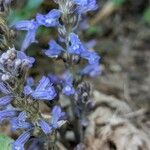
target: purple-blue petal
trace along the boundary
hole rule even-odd
[[[64,117],[65,113],[60,110],[62,109],[58,106],[54,106],[53,110],[52,108],[52,113],[51,126],[55,129],[59,127],[58,125],[58,121],[63,117]]]
[[[12,119],[11,120],[10,122],[12,130],[15,131],[20,128],[21,129],[29,129],[31,126],[31,124],[27,122],[26,123],[26,119],[27,117],[25,112],[21,112],[18,117],[16,117]]]
[[[32,77],[28,77],[26,81],[26,84],[29,86],[33,86],[34,84],[34,79]]]
[[[33,30],[28,30],[23,42],[21,47],[21,51],[25,51],[32,43],[37,43],[36,36],[36,29],[31,29]]]
[[[54,9],[52,10],[47,14],[46,15],[38,14],[37,13],[36,19],[39,25],[43,25],[47,27],[54,27],[59,25],[59,20],[58,20],[61,14],[59,10]]]
[[[10,104],[10,103],[13,99],[13,96],[6,95],[6,96],[0,98],[0,106],[4,106]]]
[[[87,65],[81,72],[81,74],[86,75],[90,75],[88,76],[94,77],[100,75],[101,71],[101,68],[99,64],[95,64],[91,65]]]
[[[37,91],[33,92],[31,95],[33,98],[41,100],[48,100],[48,101],[52,100],[56,97],[56,93],[53,87],[52,86],[49,90]]]
[[[28,30],[26,31],[36,29],[38,28],[38,25],[36,21],[34,20],[25,20],[17,22],[14,26],[17,30]]]
[[[30,86],[26,85],[24,88],[24,94],[26,95],[30,95],[33,91]]]
[[[1,111],[0,112],[0,122],[4,121],[3,120],[15,117],[17,114],[15,110],[12,110],[6,109]]]
[[[40,80],[38,85],[37,86],[35,90],[32,90],[30,86],[26,85],[28,86],[25,86],[24,91],[25,94],[30,95],[34,98],[40,100],[53,100],[56,96],[57,95],[55,90],[53,86],[53,85],[48,77],[43,76],[41,80]]]
[[[0,91],[5,94],[10,94],[11,93],[9,89],[5,83],[1,82],[0,83]]]
[[[45,134],[48,134],[52,132],[52,128],[47,122],[42,119],[39,121],[39,125]]]
[[[25,144],[29,139],[31,135],[30,132],[27,131],[27,132],[22,133],[15,142],[12,143],[12,150],[24,150],[25,149],[24,146]]]
[[[60,55],[63,50],[64,52],[64,50],[60,45],[55,42],[57,41],[51,40],[49,43],[49,49],[46,50],[45,53],[47,56],[52,57],[56,57]]]
[[[73,86],[71,85],[65,85],[62,90],[62,93],[68,96],[73,95],[75,92],[75,90]]]
[[[78,5],[77,9],[78,13],[82,13],[80,14],[84,13],[83,14],[89,11],[92,11],[97,9],[98,7],[97,3],[96,5],[96,0],[74,0],[74,2]]]
[[[36,60],[32,57],[27,56],[24,52],[20,51],[17,51],[17,58],[19,58],[20,59],[28,62],[28,67],[32,67],[32,66],[35,61]]]

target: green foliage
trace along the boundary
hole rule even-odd
[[[12,24],[15,24],[18,20],[29,19],[32,15],[36,13],[37,8],[40,6],[43,1],[44,0],[27,0],[26,4],[23,8],[19,9],[14,9],[16,10],[11,11],[9,18],[9,22]]]
[[[11,144],[14,140],[9,137],[5,135],[0,134],[0,150],[11,150]]]
[[[148,7],[144,12],[143,18],[144,16],[144,21],[149,24],[150,24],[150,7]]]
[[[123,4],[126,0],[112,0],[113,3],[117,6],[122,6]]]

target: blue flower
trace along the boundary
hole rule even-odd
[[[62,93],[68,96],[73,95],[75,93],[75,89],[74,89],[73,85],[69,84],[71,85],[67,84],[65,84],[63,88]]]
[[[48,73],[48,76],[51,82],[55,84],[53,85],[61,84],[62,83],[62,79],[60,77],[50,73],[49,75]]]
[[[73,86],[73,77],[71,73],[67,72],[64,74],[63,80],[64,78],[63,84],[62,82],[63,86],[62,93],[68,96],[73,95],[75,92],[75,90]]]
[[[15,28],[18,30],[26,30],[27,32],[27,33],[23,42],[21,49],[23,51],[27,49],[31,43],[37,42],[35,38],[36,34],[36,32],[38,28],[39,25],[38,24],[35,20],[25,20],[23,21],[16,22],[18,23],[15,25]]]
[[[74,33],[71,33],[69,36],[71,44],[69,48],[68,49],[68,53],[70,54],[74,54],[78,55],[83,58],[87,60],[88,60],[89,64],[94,64],[99,63],[100,57],[94,52],[87,50],[84,45],[83,45],[78,37],[79,36]]]
[[[52,110],[52,116],[51,123],[50,123],[53,129],[55,129],[59,128],[62,124],[61,123],[62,119],[65,115],[65,113],[60,110],[62,109],[58,106],[54,106],[54,108]]]
[[[48,77],[43,76],[41,80],[40,80],[38,85],[35,90],[32,90],[30,86],[28,85],[26,85],[24,89],[24,93],[27,95],[31,95],[33,98],[41,100],[46,100],[50,101],[48,100],[53,100],[56,96],[57,95],[52,83],[50,81]]]
[[[100,75],[101,71],[100,65],[98,64],[93,64],[91,65],[87,65],[81,72],[82,75],[88,75],[92,77],[94,77]]]
[[[12,143],[12,150],[25,150],[24,146],[25,144],[29,139],[31,135],[29,131],[25,131],[27,132],[22,133],[15,142]]]
[[[3,120],[12,118],[16,116],[17,114],[18,113],[14,110],[10,109],[7,109],[0,111],[0,124]]]
[[[18,129],[29,129],[31,126],[31,124],[27,122],[26,121],[27,117],[25,112],[21,112],[18,117],[16,117],[10,120],[11,127],[13,131],[16,131]]]
[[[78,5],[77,10],[78,13],[81,14],[87,13],[88,11],[92,11],[97,9],[98,7],[97,3],[96,5],[96,0],[74,0],[74,2]]]
[[[60,45],[55,42],[57,41],[51,40],[49,43],[49,49],[45,51],[45,54],[50,57],[57,57],[63,52],[61,51],[65,51],[64,50]]]
[[[52,132],[52,127],[49,125],[51,124],[49,124],[45,121],[42,119],[40,120],[39,121],[39,125],[45,134],[48,134]]]
[[[47,122],[42,119],[39,120],[38,123],[41,128],[45,134],[49,134],[51,133],[56,129],[62,126],[66,121],[63,120],[63,118],[65,115],[65,113],[60,110],[62,109],[58,106],[54,106],[54,108],[52,110],[52,117],[49,124],[48,122]]]
[[[88,60],[89,64],[92,64],[90,65],[94,64],[98,64],[100,60],[100,58],[97,54],[96,52],[89,51],[87,52],[82,54],[82,57],[87,60]]]
[[[30,86],[33,86],[34,84],[34,79],[32,77],[28,77],[26,81],[26,84]]]
[[[27,56],[24,52],[18,51],[17,52],[17,58],[21,60],[23,64],[24,62],[26,66],[27,65],[30,69],[31,68],[33,64],[35,61],[36,60],[32,57]]]
[[[0,83],[0,91],[5,94],[10,94],[11,92],[7,85],[5,83],[1,82]]]
[[[68,52],[69,54],[73,54],[77,55],[82,56],[83,53],[87,52],[87,49],[84,47],[79,38],[78,35],[77,35],[74,33],[70,33],[69,37],[70,43],[70,47],[69,45]]]
[[[0,98],[0,106],[5,106],[9,104],[11,104],[9,103],[13,100],[13,96],[9,95],[7,95]]]
[[[40,14],[37,14],[36,19],[39,25],[43,25],[47,27],[54,27],[59,25],[59,19],[61,15],[60,11],[55,9],[51,10],[48,14],[44,15]]]

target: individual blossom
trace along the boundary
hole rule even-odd
[[[11,105],[11,101],[12,102],[14,98],[13,94],[9,88],[8,85],[2,82],[0,82],[0,90],[1,94],[0,101],[0,109],[6,109],[3,113],[3,111],[1,112],[2,114],[3,115],[1,116],[3,121],[5,118],[4,113],[5,111],[6,112],[6,114],[8,113],[6,111],[8,110],[7,107],[7,105],[8,107],[10,103]]]
[[[73,95],[75,92],[75,90],[73,86],[73,76],[70,72],[66,72],[63,77],[63,81],[62,86],[63,86],[62,93],[68,96]]]
[[[29,95],[35,99],[40,100],[49,100],[47,101],[53,100],[56,96],[57,95],[55,90],[53,86],[53,83],[51,83],[49,78],[44,76],[43,76],[41,80],[40,79],[39,83],[35,89],[34,91],[29,85],[26,85],[24,89],[24,93],[27,95]]]
[[[83,53],[87,52],[87,50],[83,45],[79,39],[78,35],[77,35],[74,33],[70,33],[69,37],[70,45],[67,51],[68,51],[69,54],[73,54],[77,55],[82,56]]]
[[[62,79],[58,76],[50,73],[49,75],[48,73],[48,76],[50,80],[54,85],[58,85],[62,84]]]
[[[19,117],[16,117],[10,120],[10,124],[13,131],[16,131],[18,129],[28,129],[32,127],[30,123],[26,121],[27,117],[26,112],[22,111],[24,112],[22,112],[17,116]]]
[[[88,75],[92,77],[94,77],[100,75],[101,71],[101,68],[99,64],[93,64],[91,65],[87,65],[81,72],[82,75]]]
[[[79,36],[74,33],[70,33],[69,37],[71,45],[70,43],[70,45],[68,49],[68,53],[74,55],[78,55],[83,58],[87,60],[88,60],[89,64],[95,64],[99,63],[100,57],[95,53],[97,52],[90,51],[83,45],[78,37]]]
[[[13,99],[13,96],[11,95],[7,95],[0,98],[0,108],[1,106],[5,106],[9,104],[10,104]]]
[[[34,79],[32,77],[28,77],[26,81],[26,84],[30,86],[34,86]]]
[[[20,59],[21,60],[23,65],[25,65],[30,68],[31,68],[33,64],[35,61],[36,60],[32,57],[27,56],[24,52],[18,51],[17,52],[17,59]]]
[[[54,108],[52,110],[52,118],[50,124],[54,130],[55,129],[56,129],[60,127],[60,125],[61,127],[64,122],[63,117],[64,119],[65,114],[66,113],[62,112],[61,108],[58,106],[54,106]]]
[[[40,119],[38,123],[39,123],[39,125],[44,133],[47,134],[53,133],[52,132],[52,128],[49,123],[48,124],[45,120],[41,119]]]
[[[12,150],[25,150],[24,146],[25,144],[29,139],[31,135],[29,131],[25,131],[27,132],[22,133],[15,142],[12,143]]]
[[[37,23],[40,25],[42,25],[48,27],[55,27],[59,25],[59,19],[61,15],[60,11],[56,9],[51,10],[48,14],[44,15],[40,14],[37,14],[36,19]]]
[[[2,121],[4,120],[8,120],[6,119],[10,120],[9,119],[14,117],[18,114],[17,113],[16,111],[12,109],[7,108],[4,110],[0,111],[0,123],[4,122]]]
[[[77,12],[80,14],[84,14],[88,12],[88,11],[92,11],[97,9],[98,7],[97,2],[96,4],[96,0],[72,0],[78,5],[77,10]]]
[[[100,58],[97,54],[96,52],[90,51],[85,52],[87,53],[82,54],[82,57],[87,60],[88,60],[88,62],[90,65],[94,64],[98,64],[100,60]]]
[[[65,113],[60,110],[62,109],[58,106],[54,106],[54,108],[52,110],[52,117],[50,121],[51,122],[46,122],[45,120],[41,119],[40,119],[38,123],[39,123],[39,125],[45,134],[49,134],[51,133],[56,129],[61,127],[66,121],[63,119],[65,115]]]
[[[29,47],[31,43],[37,42],[35,38],[36,36],[36,32],[39,26],[37,22],[33,19],[34,20],[26,20],[17,22],[15,26],[14,27],[18,30],[23,30],[27,31],[27,33],[24,40],[22,44],[21,50],[24,51]]]
[[[60,45],[55,42],[57,41],[52,40],[48,43],[49,45],[49,49],[46,50],[45,53],[48,57],[53,57],[51,58],[55,57],[58,57],[64,50]]]
[[[0,92],[2,92],[4,94],[10,94],[11,92],[7,85],[5,83],[1,82],[0,83]]]

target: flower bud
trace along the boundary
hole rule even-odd
[[[18,68],[21,64],[21,62],[22,64],[21,59],[16,59],[15,62],[15,67]]]
[[[6,53],[3,53],[1,56],[2,59],[7,60],[9,57],[10,56]]]
[[[1,80],[4,81],[8,81],[10,79],[10,75],[6,74],[4,74],[1,76]]]
[[[78,64],[80,61],[80,56],[78,55],[72,55],[72,62],[76,64]]]
[[[24,60],[22,63],[21,70],[24,71],[28,69],[29,67],[29,61],[28,60]]]
[[[1,57],[0,58],[0,63],[3,64],[4,64],[5,61],[6,60]]]
[[[14,59],[16,58],[16,52],[14,48],[13,48],[11,49],[10,49],[6,52],[9,58],[13,60]]]

